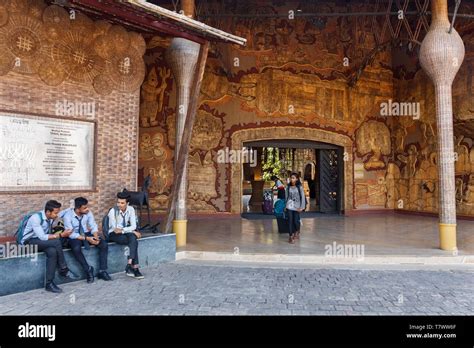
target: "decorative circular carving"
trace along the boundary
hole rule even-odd
[[[44,34],[42,22],[34,18],[24,15],[14,14],[9,17],[8,24],[0,28],[0,52],[6,50],[12,54],[15,60],[14,70],[21,73],[28,74],[36,73],[38,69],[43,53],[44,40]]]
[[[67,74],[65,70],[56,62],[51,60],[44,60],[39,69],[38,74],[41,80],[45,83],[50,86],[56,86],[61,84],[66,78]]]
[[[30,28],[22,27],[17,27],[10,32],[11,35],[8,38],[7,44],[12,53],[17,57],[23,59],[23,58],[27,59],[34,55],[40,50],[41,42],[40,38],[32,32]]]
[[[60,41],[53,43],[50,53],[52,60],[60,64],[62,69],[67,72],[67,78],[76,82],[92,82],[96,76],[102,72],[104,68],[104,60],[96,54],[92,48],[88,43],[83,41],[83,38],[80,33],[76,32],[68,31],[64,37]]]
[[[42,0],[0,0],[0,75],[5,75],[11,70],[26,74],[37,73],[40,79],[49,86],[56,86],[67,80],[91,83],[96,92],[101,95],[107,95],[117,90],[124,92],[133,92],[139,89],[145,74],[145,66],[142,57],[146,50],[146,42],[139,33],[129,32],[121,26],[102,20],[94,22],[82,13],[76,10],[69,12],[62,7],[56,5],[46,6]]]
[[[108,73],[116,89],[123,92],[132,92],[138,89],[143,81],[145,74],[145,65],[139,53],[135,49],[131,48],[126,53],[116,54],[110,59],[110,63],[106,65]]]
[[[46,7],[46,4],[41,0],[32,0],[28,1],[30,2],[28,13],[32,16],[38,19],[42,19],[42,14]]]
[[[94,22],[89,18],[85,15],[78,11],[74,11],[69,13],[70,25],[70,30],[82,36],[84,42],[91,43],[94,38],[93,36],[95,28]]]
[[[95,39],[92,44],[92,46],[96,54],[101,57],[105,59],[109,59],[113,56],[114,52],[112,48],[112,43],[110,38],[111,37],[106,34],[105,35],[101,35],[96,38]]]
[[[95,22],[94,37],[94,39],[101,35],[105,35],[112,25],[111,23],[105,20],[100,20]]]
[[[143,37],[143,36],[138,33],[134,32],[129,32],[130,42],[130,46],[136,49],[139,54],[143,56],[145,54],[146,48],[146,43]]]
[[[9,11],[10,13],[14,13],[23,14],[28,12],[29,5],[29,1],[27,0],[13,0],[9,1]]]
[[[69,15],[67,11],[63,8],[59,6],[55,5],[51,5],[46,8],[43,12],[43,20],[48,30],[52,34],[54,39],[58,37],[60,32],[69,28],[70,24]]]
[[[115,50],[115,51],[120,53],[125,52],[130,45],[130,38],[127,31],[121,26],[117,25],[114,25],[109,28],[108,32],[107,32],[110,37],[110,48],[116,49]]]
[[[113,90],[112,81],[104,74],[99,74],[94,78],[93,85],[95,91],[99,94],[105,96],[105,95],[109,95]]]

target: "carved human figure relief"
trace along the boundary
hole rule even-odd
[[[356,132],[356,136],[357,152],[359,156],[370,155],[364,164],[364,168],[368,170],[382,169],[385,168],[385,163],[382,159],[382,155],[388,155],[391,151],[391,145],[390,132],[385,123],[373,120],[364,122],[360,128]]]
[[[159,81],[156,70],[153,66],[142,86],[141,91],[142,102],[140,106],[140,118],[142,127],[158,126],[157,118],[159,113],[162,112],[163,108],[164,93],[167,87],[167,80],[171,75],[171,70],[164,67],[158,68],[161,81]]]

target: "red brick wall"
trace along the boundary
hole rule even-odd
[[[137,174],[137,144],[139,104],[139,90],[132,93],[113,92],[107,96],[100,96],[93,90],[92,85],[73,83],[67,81],[56,87],[47,86],[35,75],[22,75],[11,71],[6,75],[0,77],[0,109],[16,111],[24,113],[32,113],[48,115],[55,115],[55,102],[66,99],[73,102],[95,102],[95,119],[98,128],[96,141],[97,145],[96,180],[97,188],[95,192],[77,192],[67,193],[53,192],[45,194],[32,193],[18,194],[0,194],[0,237],[12,235],[16,229],[22,215],[29,211],[42,209],[46,201],[53,198],[68,206],[71,199],[81,195],[89,199],[92,210],[98,221],[114,201],[115,194],[125,187],[130,190],[136,190]],[[72,118],[84,118],[80,116]]]

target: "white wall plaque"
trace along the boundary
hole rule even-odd
[[[39,191],[69,191],[94,190],[94,170],[95,122],[20,114],[0,111],[0,192]]]

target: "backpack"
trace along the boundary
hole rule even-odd
[[[31,212],[27,214],[21,219],[21,220],[18,228],[14,235],[16,239],[17,244],[21,244],[21,242],[24,236],[24,231],[29,220],[33,215],[38,214],[40,218],[40,224],[42,225],[44,221],[41,212]]]
[[[115,207],[109,209],[108,213],[103,217],[102,222],[102,233],[105,240],[107,243],[109,240],[109,214],[112,209],[114,209],[116,220],[117,222],[119,214],[119,210],[117,206],[113,206]]]
[[[278,218],[285,218],[285,212],[284,214],[285,204],[285,200],[281,199],[277,199],[274,206],[274,215]]]

